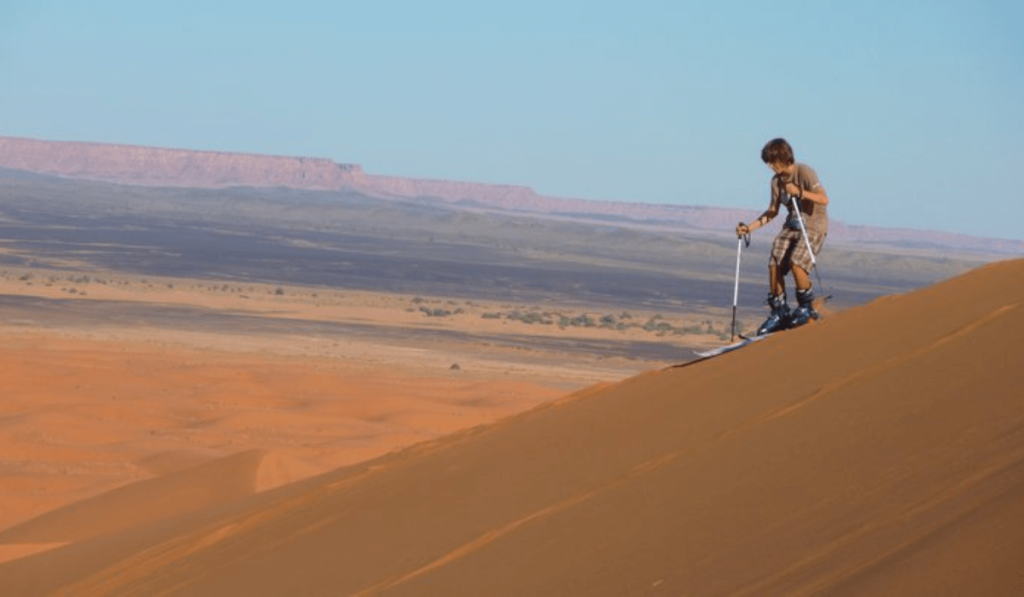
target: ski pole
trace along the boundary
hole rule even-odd
[[[734,290],[734,296],[732,312],[732,320],[731,337],[730,342],[735,341],[736,329],[736,322],[738,298],[738,290],[740,269],[741,253],[744,242],[749,248],[750,242],[750,233],[741,236],[738,240],[736,267]]]
[[[800,209],[798,197],[790,195],[790,200],[792,201],[802,235],[807,247],[808,253],[812,263],[812,267],[822,292],[825,293],[825,288],[822,282],[821,277],[816,265],[816,260],[804,223]],[[826,296],[823,300],[831,299],[831,296]]]

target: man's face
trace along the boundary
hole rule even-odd
[[[770,169],[777,175],[788,174],[789,169],[788,165],[778,162],[772,162],[767,164]]]

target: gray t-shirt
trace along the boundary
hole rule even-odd
[[[799,227],[790,197],[784,190],[786,183],[792,182],[806,191],[819,191],[821,185],[816,173],[811,167],[797,162],[795,172],[792,179],[777,174],[771,181],[772,201],[773,206],[785,205],[788,211],[787,225],[795,228]],[[808,231],[822,234],[827,233],[828,225],[827,206],[819,204],[806,200],[802,201],[798,200],[804,224]]]

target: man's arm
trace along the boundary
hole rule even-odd
[[[820,183],[815,186],[814,190],[803,189],[792,182],[786,183],[786,192],[791,196],[795,196],[801,201],[806,200],[810,202],[823,205],[827,205],[829,201],[827,194],[824,188]]]
[[[751,232],[765,225],[775,218],[779,212],[779,203],[774,197],[771,203],[767,210],[760,215],[757,219],[748,224],[740,223],[736,229],[737,236],[742,236]]]

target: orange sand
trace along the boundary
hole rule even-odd
[[[0,404],[0,529],[77,501],[75,506],[34,521],[31,544],[76,541],[111,530],[88,498],[134,481],[138,483],[118,491],[140,506],[117,515],[114,527],[129,526],[172,512],[194,510],[387,453],[397,448],[497,419],[561,395],[561,389],[519,381],[463,379],[456,371],[427,378],[391,367],[334,359],[197,349],[139,341],[78,339],[52,333],[7,330],[0,351],[0,378],[4,379]],[[23,531],[8,530],[0,560],[20,553],[10,545]],[[209,474],[201,471],[208,463],[216,464]]]

